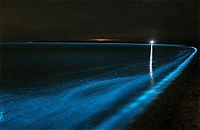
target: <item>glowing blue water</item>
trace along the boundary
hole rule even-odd
[[[189,48],[177,46],[177,51],[176,55],[171,55],[171,60],[166,63],[163,63],[157,67],[152,67],[153,62],[159,62],[160,58],[154,59],[151,57],[149,63],[146,67],[150,69],[149,72],[143,73],[137,73],[120,76],[116,73],[123,71],[128,71],[131,69],[137,69],[138,65],[130,64],[113,70],[100,75],[88,78],[86,76],[85,80],[77,80],[70,83],[66,82],[66,83],[52,85],[51,92],[49,89],[45,89],[36,94],[32,93],[18,94],[1,91],[0,94],[0,128],[53,128],[63,128],[67,129],[88,128],[102,129],[125,128],[128,124],[133,122],[135,118],[145,111],[145,110],[152,101],[157,98],[159,94],[163,92],[166,87],[178,76],[191,60],[197,50],[194,48]],[[59,87],[64,88],[61,92],[55,89]],[[107,67],[95,69],[102,71]],[[89,68],[84,71],[90,71],[94,68]],[[111,73],[116,75],[107,76]],[[49,91],[49,94],[44,93]],[[110,65],[106,66],[110,68]]]

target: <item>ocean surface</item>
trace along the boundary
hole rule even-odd
[[[196,53],[196,48],[176,45],[150,44],[113,43],[62,43],[35,42],[31,43],[1,43],[0,78],[0,128],[5,129],[42,129],[46,128],[63,129],[126,129],[144,112],[155,99],[159,98],[159,94],[164,93],[164,91],[181,73]]]

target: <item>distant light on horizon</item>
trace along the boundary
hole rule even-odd
[[[153,44],[156,42],[154,40],[149,40],[151,41],[148,43]]]

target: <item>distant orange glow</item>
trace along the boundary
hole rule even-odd
[[[96,38],[94,39],[90,39],[88,40],[95,41],[113,41],[113,39],[105,38]]]

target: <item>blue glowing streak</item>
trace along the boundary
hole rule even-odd
[[[153,45],[150,54],[150,62],[149,66],[151,70],[150,70],[149,74],[144,74],[120,77],[100,78],[92,79],[88,81],[82,82],[78,85],[76,85],[68,90],[66,84],[62,84],[67,88],[61,93],[57,93],[53,95],[31,96],[27,94],[23,95],[19,95],[3,93],[0,94],[0,104],[4,111],[0,113],[1,117],[0,124],[0,128],[38,128],[36,129],[45,128],[63,128],[67,129],[86,128],[106,129],[119,128],[128,124],[133,121],[134,121],[135,117],[139,116],[154,99],[175,79],[190,61],[195,54],[197,49],[193,47],[194,51],[192,54],[188,53],[180,55],[178,58],[173,61],[158,68],[153,71]],[[159,81],[153,83],[150,88],[148,84],[153,78],[155,79],[167,71],[169,73]],[[102,114],[108,114],[105,119],[103,117],[97,124],[93,124],[93,120],[97,120],[98,116],[104,115]],[[120,106],[117,102],[129,100],[129,101]],[[113,72],[118,71],[127,67],[133,67],[130,65],[113,71]],[[118,107],[117,111],[112,111],[112,107]],[[175,68],[171,73],[171,68],[175,67]],[[153,76],[151,79],[151,75]]]
[[[4,112],[0,112],[0,122],[4,120],[4,114],[3,116]]]

